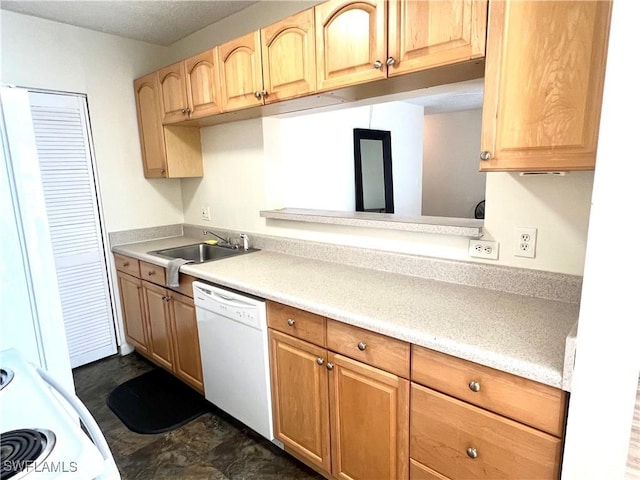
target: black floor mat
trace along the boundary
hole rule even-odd
[[[143,434],[154,434],[169,431],[179,427],[198,417],[209,410],[210,405],[202,396],[170,374],[160,369],[155,369],[122,384],[115,388],[109,395],[106,402],[109,407],[131,431]]]

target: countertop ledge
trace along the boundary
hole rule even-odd
[[[567,388],[564,378],[565,342],[578,318],[579,305],[474,287],[443,282],[327,262],[267,251],[258,252],[201,264],[186,264],[179,271],[213,283],[302,309],[487,366],[559,388]],[[174,237],[116,246],[111,251],[166,267],[169,261],[146,252],[194,243],[200,240],[186,237]]]

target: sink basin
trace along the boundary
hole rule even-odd
[[[164,249],[149,252],[147,253],[169,259],[182,258],[197,264],[240,255],[257,251],[257,249],[250,249],[246,251],[241,249],[224,247],[202,243]]]

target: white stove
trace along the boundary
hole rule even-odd
[[[27,362],[17,349],[0,351],[0,479],[25,480],[73,479],[84,480],[119,480],[120,476],[106,441],[97,424],[87,409],[75,395],[64,390],[49,374]]]

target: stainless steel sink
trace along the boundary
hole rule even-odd
[[[252,249],[246,250],[235,248],[224,247],[202,243],[164,249],[149,252],[147,253],[169,259],[182,258],[197,264],[207,262],[258,251],[257,249]]]

